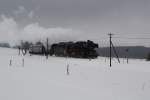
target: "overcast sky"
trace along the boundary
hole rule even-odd
[[[124,36],[141,38],[150,37],[150,0],[0,0],[0,13],[1,17],[0,22],[0,31],[1,37],[10,39],[10,35],[11,31],[13,31],[13,34],[23,34],[22,38],[26,36],[24,35],[33,32],[35,37],[36,32],[38,33],[46,31],[44,36],[51,36],[53,35],[45,35],[55,33],[58,37],[60,33],[66,33],[74,37],[67,37],[71,39],[75,38],[83,40],[88,38],[95,39],[95,42],[100,37],[101,40],[106,41],[108,36],[107,37],[107,33],[111,32],[115,34],[115,36],[124,37]],[[131,40],[126,40],[122,41],[118,39],[119,40],[113,41],[119,45],[119,43],[126,45],[134,43],[136,45],[143,45],[150,46],[150,40],[137,40],[139,39]],[[10,32],[6,31],[7,29],[6,25],[10,26],[7,28],[12,28]],[[63,39],[67,36],[60,35]],[[39,27],[40,29],[38,32],[36,31]],[[3,31],[4,33],[9,35],[4,35]],[[137,33],[134,36],[133,33]],[[101,42],[100,40],[96,42]],[[106,38],[106,39],[102,38],[104,37]],[[21,37],[16,37],[19,38]]]

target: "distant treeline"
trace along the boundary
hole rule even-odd
[[[147,58],[147,57],[150,52],[150,48],[142,46],[118,46],[120,47],[116,47],[116,50],[120,58],[126,58],[124,57],[132,58],[143,59]],[[99,55],[99,56],[108,57],[109,57],[109,47],[105,47],[101,48],[98,48],[97,51]],[[115,57],[115,55],[112,49],[112,57]]]
[[[10,47],[9,43],[0,43],[0,47],[10,48]]]

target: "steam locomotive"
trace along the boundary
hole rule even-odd
[[[30,46],[29,51],[30,54],[48,54],[52,56],[52,55],[64,57],[68,57],[83,58],[97,58],[98,55],[95,49],[96,48],[98,48],[98,44],[97,44],[92,41],[88,40],[86,41],[70,42],[64,42],[56,43],[51,45],[50,49],[46,49],[44,45],[40,44],[42,45],[34,45]]]

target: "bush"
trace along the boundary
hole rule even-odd
[[[150,51],[147,56],[147,61],[150,61]]]

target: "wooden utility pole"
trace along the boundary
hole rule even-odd
[[[108,34],[109,36],[110,47],[109,51],[110,59],[110,68],[111,66],[111,42],[112,44],[111,39],[113,34],[111,33]]]
[[[46,57],[48,60],[48,37],[46,40],[46,48],[47,46],[46,51]]]
[[[110,48],[109,53],[110,51],[109,55],[110,53],[110,68],[112,66],[111,63],[112,55],[112,51],[111,53],[112,50],[111,50],[113,47],[113,50],[118,60],[119,64],[120,62],[119,57],[115,48],[113,44],[111,38],[112,40],[112,35],[114,34],[110,33],[108,34],[110,39],[109,38],[110,44]]]

